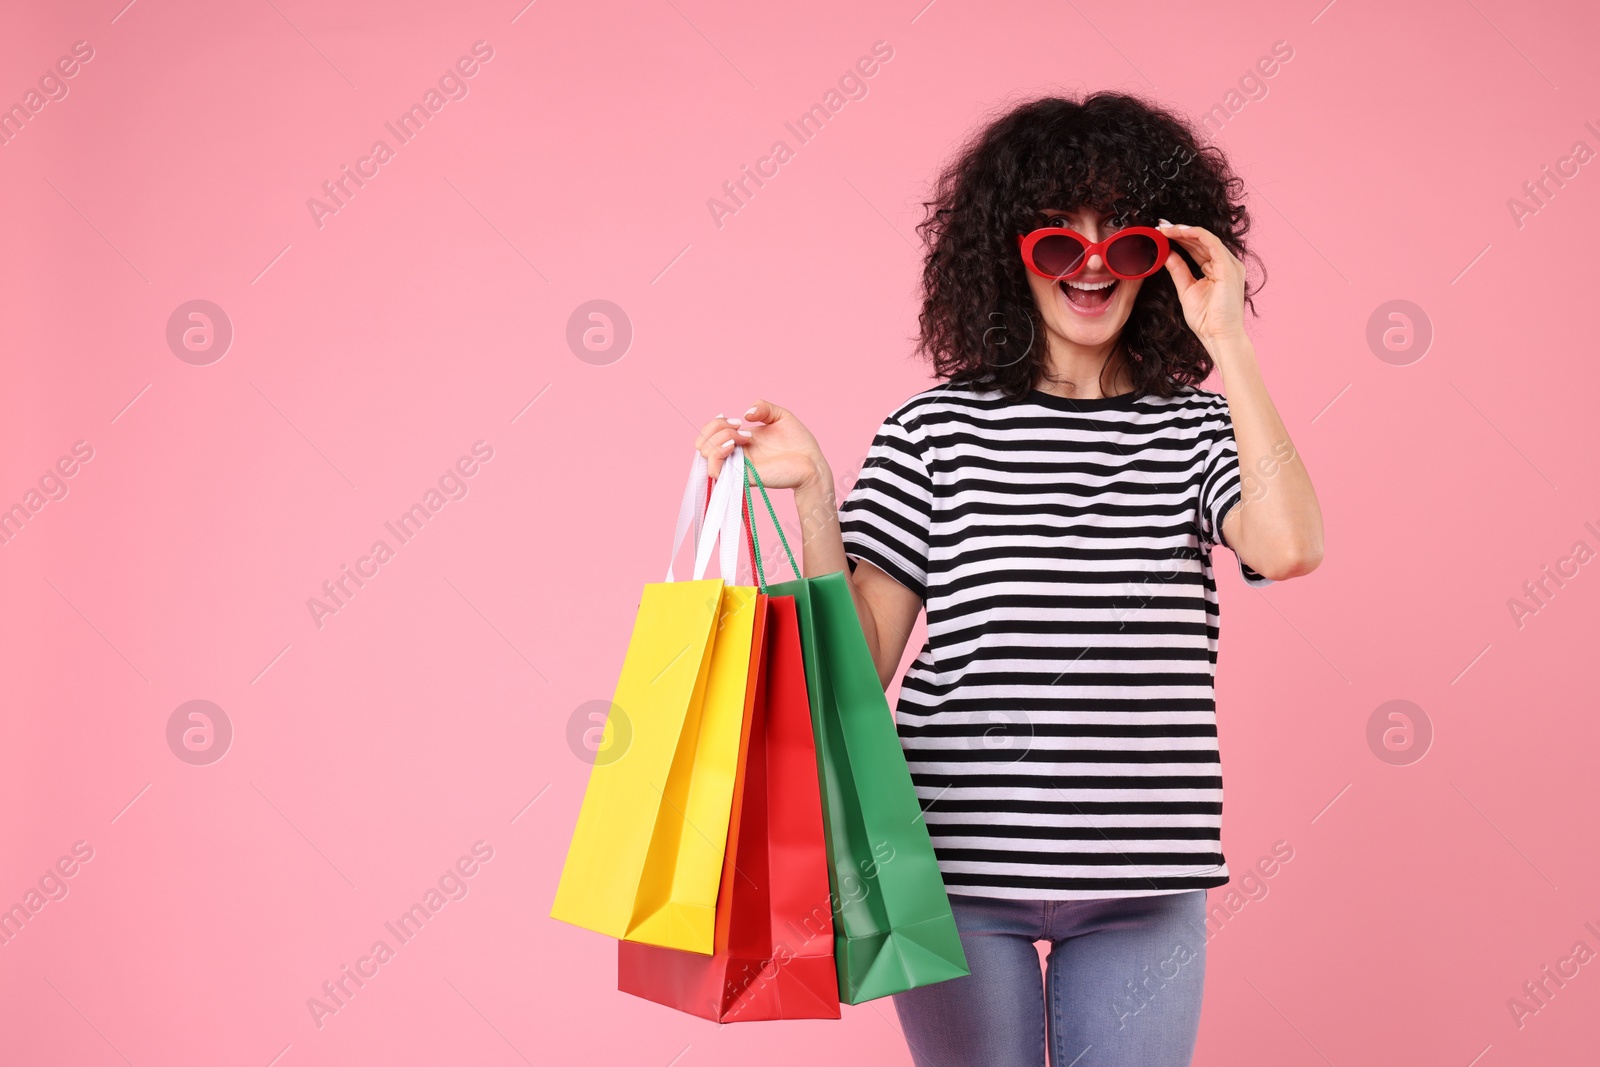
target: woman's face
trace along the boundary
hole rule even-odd
[[[1057,283],[1029,271],[1025,272],[1048,331],[1071,343],[1093,348],[1115,340],[1126,323],[1143,280],[1120,280],[1110,274],[1101,256],[1095,253],[1077,276]],[[1118,219],[1094,209],[1080,208],[1069,210],[1045,209],[1043,226],[1058,226],[1073,230],[1094,242],[1131,223]]]

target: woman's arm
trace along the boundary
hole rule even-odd
[[[843,544],[832,473],[820,453],[814,459],[814,473],[795,488],[795,501],[802,529],[804,573],[810,577],[841,570],[846,573],[864,633],[882,684],[888,688],[904,652],[923,601],[917,594],[868,561],[858,559],[853,573],[849,569]]]
[[[742,443],[764,484],[771,488],[793,488],[802,534],[802,570],[808,578],[839,571],[846,576],[865,637],[883,686],[887,687],[898,667],[922,604],[921,597],[872,564],[859,559],[852,573],[843,545],[832,473],[814,437],[791,412],[765,401],[756,401],[740,420],[720,417],[704,425],[695,445],[707,458],[709,471],[715,477],[735,443]]]
[[[1318,566],[1323,556],[1323,528],[1319,502],[1303,464],[1269,396],[1256,361],[1254,348],[1243,328],[1245,267],[1215,235],[1201,227],[1174,225],[1162,219],[1160,229],[1189,252],[1204,272],[1196,279],[1174,249],[1165,263],[1174,281],[1187,322],[1212,357],[1222,376],[1232,419],[1240,469],[1242,498],[1223,521],[1222,537],[1240,559],[1265,578],[1281,580],[1307,574]]]
[[[1255,358],[1254,346],[1242,330],[1206,345],[1221,373],[1232,419],[1241,477],[1241,501],[1224,518],[1222,536],[1240,558],[1262,576],[1277,581],[1308,574],[1322,561],[1323,531],[1319,504],[1308,474],[1269,395]]]

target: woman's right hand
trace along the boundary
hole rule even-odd
[[[790,411],[759,399],[740,419],[719,416],[702,427],[695,446],[707,458],[709,474],[716,476],[735,445],[742,442],[747,456],[767,488],[793,488],[800,525],[803,572],[808,577],[843,571],[881,682],[887,687],[898,667],[922,603],[921,597],[869,562],[861,559],[852,570],[843,543],[831,472],[813,435]]]
[[[769,488],[800,488],[816,480],[827,469],[820,448],[811,432],[788,410],[760,399],[740,418],[717,417],[703,426],[694,444],[707,459],[709,475],[719,475],[724,458],[730,455],[736,444],[743,446],[747,457],[754,466],[763,483]]]

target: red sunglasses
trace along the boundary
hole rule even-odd
[[[1093,242],[1077,232],[1059,227],[1045,227],[1017,237],[1024,262],[1033,273],[1053,281],[1074,277],[1082,271],[1092,255],[1099,254],[1110,274],[1120,279],[1133,280],[1150,276],[1162,268],[1169,254],[1169,243],[1166,236],[1153,227],[1135,226],[1122,229],[1099,242]]]

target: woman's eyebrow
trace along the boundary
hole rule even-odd
[[[1065,217],[1070,216],[1073,212],[1061,209],[1051,208],[1046,208],[1038,210],[1041,216],[1060,216]],[[1103,211],[1098,213],[1096,217],[1101,220],[1114,218],[1119,216],[1119,213],[1114,211]]]
[[[1127,212],[1120,212],[1113,209],[1105,209],[1098,212],[1097,221],[1103,222],[1112,221],[1124,218],[1132,218],[1131,214]],[[1071,212],[1057,208],[1042,208],[1038,210],[1041,217],[1069,217]]]

